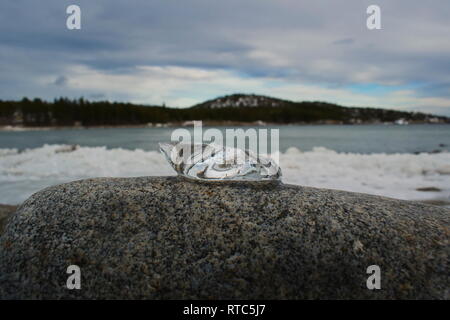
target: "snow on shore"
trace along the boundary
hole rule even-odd
[[[283,182],[308,186],[337,189],[373,194],[408,200],[416,200],[437,199],[450,200],[450,152],[431,154],[426,153],[416,154],[370,154],[340,153],[321,147],[316,147],[310,151],[303,152],[293,147],[279,155],[283,174]],[[117,149],[108,149],[104,147],[85,147],[73,148],[67,145],[44,145],[43,147],[21,151],[14,149],[0,149],[0,203],[9,204],[18,204],[40,189],[51,185],[91,177],[117,177],[174,175],[175,173],[160,153],[155,151]],[[417,188],[433,188],[434,192],[420,192]]]

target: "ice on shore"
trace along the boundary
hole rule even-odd
[[[445,199],[450,200],[450,152],[432,154],[423,153],[419,154],[370,154],[340,153],[321,147],[317,147],[310,151],[302,152],[294,147],[279,155],[283,175],[283,182],[315,187],[336,189],[373,194],[408,200]],[[40,189],[51,185],[91,177],[118,177],[175,175],[173,170],[158,151],[130,150],[118,148],[110,149],[103,147],[83,147],[75,148],[65,145],[44,145],[43,147],[21,151],[14,149],[0,149],[0,203],[9,204],[18,204]],[[420,192],[416,188],[430,188],[432,187],[442,190],[438,192]]]

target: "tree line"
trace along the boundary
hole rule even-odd
[[[80,125],[84,126],[123,125],[139,125],[151,123],[183,122],[193,120],[216,121],[251,122],[260,121],[285,124],[292,123],[315,123],[323,121],[336,121],[341,123],[370,122],[391,122],[401,118],[411,121],[427,121],[432,117],[448,122],[448,118],[431,116],[423,113],[415,113],[373,108],[348,108],[333,104],[321,102],[292,102],[288,101],[276,107],[266,106],[249,107],[247,106],[212,108],[204,104],[184,109],[161,106],[135,105],[137,104],[103,101],[89,101],[82,98],[78,99],[58,98],[51,102],[44,101],[38,98],[32,100],[24,98],[19,101],[0,101],[0,125],[47,126],[69,126]]]

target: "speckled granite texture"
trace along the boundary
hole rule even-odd
[[[17,207],[15,206],[10,205],[6,205],[0,204],[0,236],[2,233],[6,222],[11,214],[15,211]]]
[[[27,200],[11,218],[0,241],[0,297],[36,299],[59,298],[138,299],[260,299],[397,299],[448,299],[449,282],[448,251],[450,209],[360,194],[287,185],[205,184],[190,182],[173,177],[143,177],[139,178],[100,178],[74,182],[44,189]],[[368,290],[366,268],[373,263],[381,267],[381,290]],[[68,290],[66,269],[71,263],[81,267],[81,290]]]

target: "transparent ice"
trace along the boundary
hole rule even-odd
[[[209,181],[277,181],[281,180],[281,170],[277,164],[270,158],[256,154],[248,150],[244,150],[213,144],[193,144],[171,143],[160,143],[160,149],[176,172],[180,175],[191,179]]]

